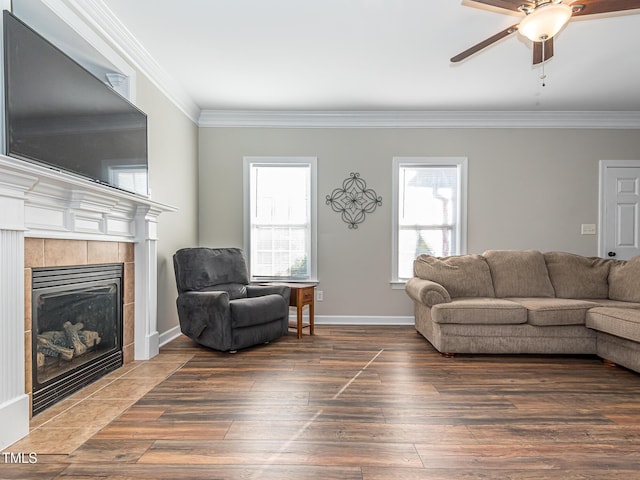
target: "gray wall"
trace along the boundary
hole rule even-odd
[[[198,245],[198,196],[197,187],[198,165],[197,151],[198,137],[198,126],[183,113],[142,74],[137,75],[137,105],[148,115],[148,142],[151,198],[155,201],[171,205],[177,208],[176,212],[162,213],[158,219],[158,311],[157,330],[161,334],[178,325],[178,321],[175,300],[177,296],[172,260],[173,253],[179,248]]]
[[[396,316],[412,315],[412,306],[404,291],[391,289],[391,173],[393,156],[463,156],[469,159],[468,213],[468,253],[481,253],[487,249],[517,249],[560,250],[589,255],[597,255],[597,237],[580,235],[580,223],[598,223],[598,160],[640,159],[640,137],[635,130],[509,129],[334,129],[258,128],[201,128],[199,141],[200,183],[199,206],[200,244],[206,246],[243,246],[242,201],[242,157],[248,155],[301,155],[318,157],[318,288],[324,291],[324,302],[316,302],[317,315]],[[356,230],[350,230],[323,200],[351,172],[357,172],[383,199],[383,204]]]

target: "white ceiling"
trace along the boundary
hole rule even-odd
[[[539,67],[531,67],[532,46],[516,33],[460,63],[451,64],[449,58],[520,20],[518,15],[464,5],[458,0],[91,0],[105,5],[152,58],[170,75],[184,92],[203,110],[513,110],[540,111],[575,110],[640,111],[640,9],[624,15],[593,16],[573,19],[555,39],[555,56],[546,65],[546,86],[542,86]]]

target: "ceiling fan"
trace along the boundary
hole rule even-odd
[[[517,31],[533,42],[533,65],[539,64],[553,57],[553,38],[572,17],[615,12],[636,9],[640,9],[640,0],[478,0],[474,0],[470,3],[482,4],[524,14],[522,20],[451,58],[451,62],[459,62]]]

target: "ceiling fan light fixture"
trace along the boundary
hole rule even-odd
[[[539,42],[553,37],[562,29],[572,16],[572,8],[567,4],[546,4],[539,7],[525,17],[520,23],[517,31],[532,41]]]

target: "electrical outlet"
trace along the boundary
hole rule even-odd
[[[581,234],[584,235],[595,235],[596,233],[596,225],[594,224],[582,224],[581,227]]]
[[[319,301],[323,301],[323,291],[319,290],[317,290],[316,293],[316,300]]]

